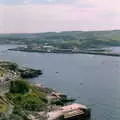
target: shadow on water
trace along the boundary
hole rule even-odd
[[[74,118],[64,119],[67,120],[93,120],[90,118],[83,118],[83,119],[79,117],[72,117]],[[96,119],[95,118],[95,120],[96,120]]]

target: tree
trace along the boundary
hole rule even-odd
[[[15,81],[11,81],[10,86],[10,92],[13,93],[19,93],[24,94],[28,92],[29,90],[29,86],[28,82],[27,82],[23,80],[17,80]]]

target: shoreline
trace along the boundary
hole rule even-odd
[[[1,109],[2,109],[4,110],[2,116],[7,115],[8,112],[9,114],[8,118],[12,115],[18,115],[19,117],[19,112],[22,116],[20,117],[25,118],[26,118],[29,120],[37,120],[37,118],[35,114],[34,116],[34,112],[37,116],[42,117],[46,120],[46,116],[49,115],[48,119],[49,118],[51,120],[56,120],[53,116],[60,118],[61,118],[62,115],[63,120],[66,120],[66,116],[69,118],[79,116],[81,118],[89,118],[90,116],[91,110],[85,105],[75,103],[75,99],[69,97],[63,93],[58,92],[52,88],[47,87],[40,83],[39,84],[31,83],[29,80],[29,78],[40,76],[42,71],[30,68],[19,66],[18,64],[10,62],[11,61],[1,61],[1,70],[4,69],[3,71],[9,71],[10,74],[11,72],[12,78],[7,79],[8,85],[9,86],[4,88],[8,91],[4,91],[3,95],[0,95],[0,100],[2,103],[4,102],[4,98],[7,102],[7,103],[1,104]],[[17,75],[17,72],[19,75],[15,80],[13,75]],[[26,114],[23,115],[22,110]],[[41,116],[41,113],[43,113],[45,114]],[[3,82],[7,81],[6,80],[5,78]],[[28,110],[31,113],[27,113]],[[30,116],[32,116],[33,117],[29,119]],[[3,109],[5,106],[6,108],[7,109]],[[72,113],[70,112],[71,110],[72,107]],[[76,109],[77,111],[77,116],[76,115]],[[57,114],[59,112],[62,114]],[[19,111],[20,108],[22,111]],[[66,111],[66,113],[63,112]],[[47,114],[46,112],[47,110]]]
[[[106,52],[99,52],[93,51],[81,50],[77,52],[73,52],[63,51],[65,52],[57,51],[52,51],[50,52],[46,51],[32,50],[25,49],[13,48],[14,49],[9,49],[7,50],[14,51],[18,51],[31,53],[29,52],[33,53],[37,52],[35,53],[46,53],[51,54],[49,53],[53,54],[51,53],[55,54],[53,53],[58,54],[86,54],[97,55],[110,56],[116,57],[120,57],[120,53],[116,53],[108,52],[104,51]]]

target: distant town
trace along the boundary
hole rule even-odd
[[[19,47],[10,49],[8,50],[17,51],[32,52],[47,53],[56,53],[71,54],[92,54],[99,55],[114,56],[119,57],[120,55],[120,53],[116,53],[111,51],[110,49],[104,48],[97,48],[81,49],[77,48],[79,47],[74,47],[70,49],[57,48],[57,47],[50,45],[39,45],[35,44],[33,45],[29,45],[25,47]]]

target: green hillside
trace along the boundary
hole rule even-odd
[[[53,45],[59,47],[59,45],[62,46],[68,46],[68,48],[72,46],[76,46],[82,48],[96,47],[113,46],[120,46],[120,30],[113,30],[111,31],[71,31],[55,32],[39,33],[15,34],[1,34],[0,37],[0,43],[8,43],[31,44],[42,44],[42,45],[47,43],[47,45]]]

